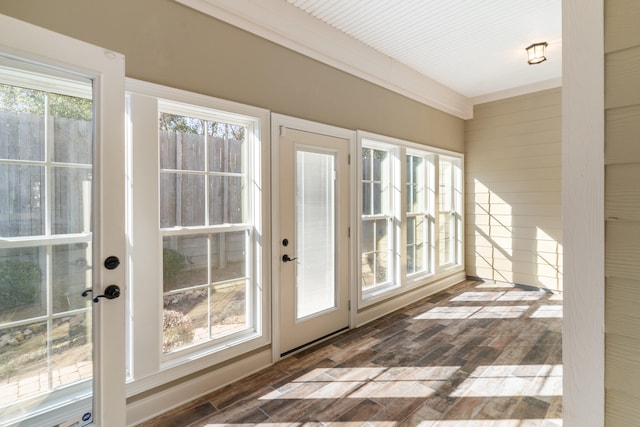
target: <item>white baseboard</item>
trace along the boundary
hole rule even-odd
[[[252,374],[267,367],[272,364],[271,351],[269,347],[235,362],[192,379],[181,383],[175,386],[133,402],[127,405],[127,426],[134,426],[160,415],[170,410],[186,404],[215,390]]]
[[[439,279],[424,286],[419,287],[385,301],[365,308],[357,313],[357,327],[362,326],[372,321],[412,303],[418,300],[442,291],[456,284],[466,280],[466,276],[465,271],[460,271],[449,276]]]

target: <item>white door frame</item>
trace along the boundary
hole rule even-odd
[[[355,214],[357,205],[355,197],[356,173],[355,163],[358,157],[355,152],[356,142],[356,131],[346,129],[279,114],[271,113],[271,140],[272,144],[271,157],[272,231],[272,255],[271,259],[272,271],[272,359],[274,363],[281,359],[280,353],[280,319],[280,267],[281,261],[279,257],[281,237],[279,219],[280,190],[279,186],[280,176],[280,146],[279,141],[282,127],[346,139],[349,141],[349,151],[352,157],[349,167],[349,185],[351,197],[349,204],[349,224],[351,231],[350,247],[349,296],[351,303],[351,309],[349,315],[349,327],[353,328],[356,324],[357,304],[357,293],[354,263],[354,254],[357,249],[357,244]]]
[[[118,427],[126,425],[125,372],[125,258],[125,196],[124,117],[124,56],[119,54],[0,14],[0,51],[18,58],[78,73],[94,80],[95,135],[93,216],[94,220],[93,237],[95,252],[93,261],[94,271],[93,290],[101,294],[106,286],[117,283],[122,293],[121,298],[95,304],[93,308],[94,334],[94,423],[100,426]],[[118,256],[122,262],[119,268],[110,271],[103,266],[103,258],[109,255]],[[43,423],[58,423],[48,413],[41,414]],[[100,209],[109,206],[109,215]]]

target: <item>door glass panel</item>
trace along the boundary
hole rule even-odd
[[[51,233],[56,234],[86,233],[91,231],[91,201],[92,173],[90,165],[83,167],[57,167],[51,168],[51,184],[53,188],[51,194],[52,216]]]
[[[45,231],[45,211],[42,203],[46,203],[44,190],[45,166],[20,164],[6,164],[0,156],[0,213],[3,217],[0,221],[0,237],[16,237],[42,235]],[[0,111],[0,126],[2,123],[2,111]]]
[[[92,286],[92,241],[93,109],[91,80],[18,63],[0,57],[0,423],[11,417],[23,417],[33,412],[86,398],[92,391],[92,304],[90,298],[83,298],[81,294]],[[29,79],[15,79],[24,71],[22,67],[28,68]]]
[[[297,268],[296,299],[297,319],[312,315],[336,306],[335,253],[335,183],[334,175],[335,159],[333,155],[301,151],[297,151],[296,162],[296,244]]]

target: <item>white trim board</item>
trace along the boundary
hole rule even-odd
[[[331,66],[424,104],[463,119],[472,119],[473,106],[469,98],[427,77],[391,58],[338,31],[327,31],[328,25],[297,9],[280,0],[174,0],[196,10]]]
[[[605,374],[604,306],[605,258],[604,175],[604,9],[603,0],[563,0],[563,44],[562,139],[562,235],[564,260],[563,373],[563,422],[565,427],[604,426],[605,417]]]

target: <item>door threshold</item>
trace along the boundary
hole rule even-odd
[[[345,327],[326,335],[309,342],[280,354],[280,357],[283,358],[289,356],[302,350],[310,347],[321,342],[325,341],[346,331],[349,330],[349,326]]]

